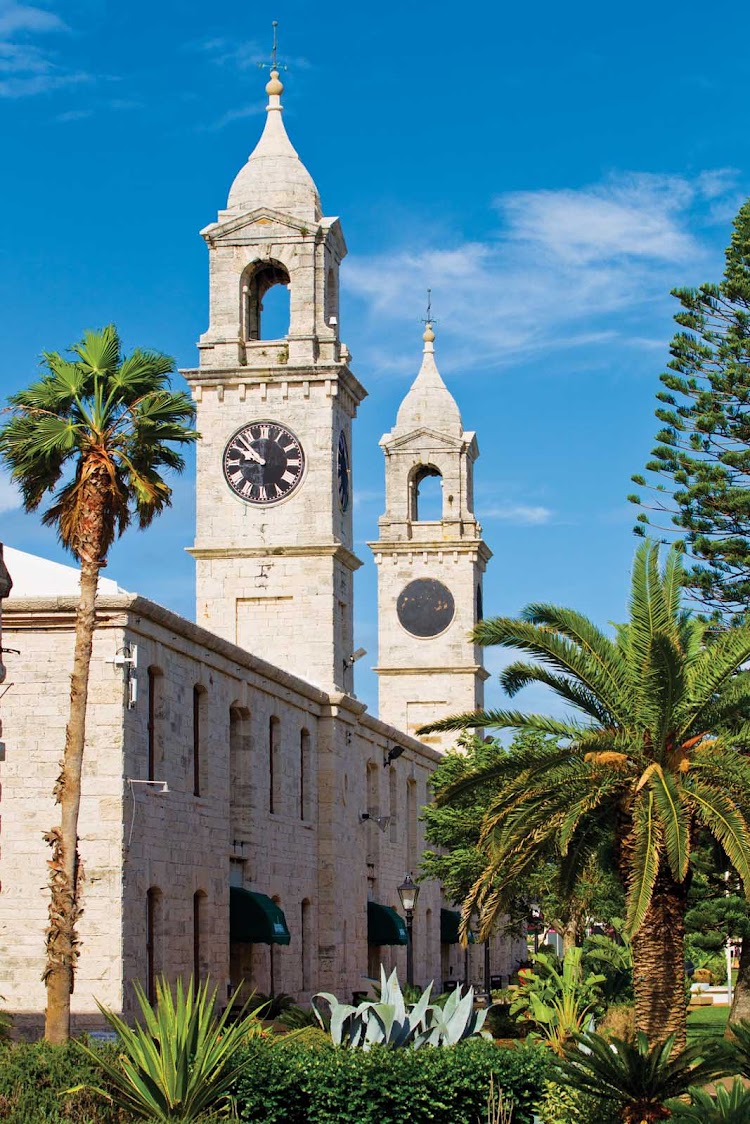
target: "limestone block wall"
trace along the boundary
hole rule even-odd
[[[37,617],[12,611],[6,619],[6,645],[20,650],[22,654],[9,656],[14,687],[3,700],[6,754],[0,765],[2,792],[2,845],[0,857],[0,992],[19,1029],[40,1024],[45,1005],[45,990],[42,981],[49,895],[47,886],[49,850],[42,835],[60,821],[52,793],[63,751],[68,708],[73,642],[73,619],[69,601],[40,603]],[[89,697],[87,749],[83,772],[80,820],[80,853],[84,871],[82,903],[84,911],[80,921],[81,954],[72,1001],[74,1027],[81,1028],[100,1021],[93,998],[120,1010],[123,991],[122,954],[123,715],[124,701],[122,675],[106,662],[114,656],[120,634],[116,615],[103,619],[95,637]]]
[[[346,694],[326,694],[139,596],[101,598],[94,648],[81,821],[81,851],[86,868],[81,925],[82,951],[73,1005],[76,1027],[97,1025],[94,996],[130,1017],[134,1012],[132,981],[140,980],[147,989],[160,971],[172,980],[196,969],[219,984],[221,999],[231,985],[288,992],[304,1003],[321,988],[349,998],[382,963],[405,973],[405,948],[367,946],[367,898],[400,909],[397,888],[407,870],[416,873],[423,842],[420,808],[428,799],[428,778],[439,758],[436,752],[366,713],[364,706]],[[63,744],[73,638],[73,599],[9,601],[7,620],[10,643],[23,651],[11,670],[18,687],[6,712],[8,757],[0,766],[3,802],[0,913],[0,992],[25,1026],[40,1025],[45,1002],[41,981],[47,906],[46,849],[40,835],[55,822],[51,793]],[[267,894],[283,908],[292,938],[289,947],[229,944],[229,884]],[[415,917],[415,979],[421,983],[463,976],[463,952],[440,944],[440,889],[424,883]],[[137,669],[114,667],[115,654],[131,653],[137,646]],[[397,744],[404,752],[385,769],[384,755]],[[374,816],[391,817],[381,832]]]

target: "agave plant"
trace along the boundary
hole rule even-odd
[[[718,1085],[715,1098],[700,1089],[690,1089],[691,1103],[687,1104],[678,1101],[670,1103],[673,1118],[677,1121],[690,1122],[697,1124],[750,1124],[750,1090],[745,1087],[740,1078],[735,1078],[730,1090]]]
[[[457,988],[442,1006],[430,1003],[432,983],[422,994],[416,1003],[407,1007],[395,970],[387,978],[381,965],[380,998],[375,1001],[365,1001],[356,1006],[340,1002],[331,993],[319,993],[313,997],[312,1006],[321,1027],[328,1029],[334,1045],[367,1049],[376,1044],[392,1047],[413,1047],[451,1045],[465,1038],[477,1035],[488,1036],[482,1029],[487,1011],[474,1011],[474,997],[472,987],[463,996]],[[319,1008],[320,999],[328,1005],[328,1016]]]
[[[696,1044],[673,1054],[676,1035],[669,1036],[652,1049],[644,1032],[639,1031],[633,1044],[614,1037],[608,1039],[596,1034],[579,1035],[564,1048],[564,1056],[557,1061],[557,1076],[560,1081],[590,1095],[601,1103],[616,1109],[623,1124],[648,1124],[669,1118],[672,1113],[665,1103],[686,1093],[690,1086],[702,1084],[731,1072],[732,1064],[727,1050],[719,1046]]]
[[[238,993],[234,993],[221,1017],[215,1014],[216,988],[210,993],[208,980],[195,988],[191,977],[186,991],[178,978],[175,996],[163,977],[156,982],[156,1004],[153,1008],[139,984],[134,985],[143,1020],[131,1028],[118,1015],[98,1004],[100,1010],[118,1036],[119,1064],[114,1064],[81,1042],[75,1043],[102,1071],[107,1080],[108,1090],[92,1087],[94,1091],[134,1118],[165,1124],[191,1124],[227,1103],[232,1084],[251,1062],[251,1058],[238,1055],[238,1049],[248,1038],[262,1033],[257,1011],[249,1011],[247,1003],[235,1023],[227,1022]],[[78,1086],[67,1091],[75,1093],[86,1086]]]

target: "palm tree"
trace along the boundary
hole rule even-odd
[[[45,836],[52,850],[50,882],[51,897],[44,978],[47,987],[46,1038],[53,1043],[66,1040],[70,1027],[70,996],[78,953],[76,922],[80,911],[77,843],[89,671],[95,622],[95,602],[99,574],[113,541],[123,533],[134,517],[143,529],[171,502],[171,490],[159,474],[164,468],[181,472],[185,461],[170,445],[192,443],[199,435],[190,427],[195,411],[188,393],[172,393],[168,376],[175,370],[172,358],[140,349],[123,358],[118,333],[112,324],[99,332],[87,332],[81,342],[70,347],[70,358],[55,352],[43,354],[44,376],[9,399],[12,416],[0,430],[0,455],[21,489],[25,510],[34,512],[49,493],[53,493],[42,522],[56,526],[61,543],[80,561],[80,582],[69,712],[62,766],[53,792],[60,807],[60,823]]]
[[[504,904],[504,891],[530,870],[551,844],[557,846],[572,872],[588,859],[604,828],[614,831],[616,864],[627,893],[626,931],[632,940],[637,1024],[653,1045],[674,1031],[678,1046],[684,1045],[686,1029],[683,957],[684,921],[694,832],[701,825],[720,843],[748,891],[750,887],[750,761],[739,750],[750,742],[750,673],[739,669],[750,656],[750,627],[744,625],[709,640],[707,625],[679,608],[683,573],[679,554],[671,552],[661,573],[657,545],[645,542],[634,558],[629,621],[608,637],[581,613],[547,604],[531,604],[518,619],[500,618],[484,620],[473,631],[474,642],[523,650],[536,662],[514,661],[502,674],[501,683],[511,696],[530,683],[546,684],[580,716],[562,719],[504,709],[457,715],[419,731],[488,727],[537,730],[555,736],[556,744],[509,752],[505,761],[454,786],[444,800],[495,779],[499,786],[498,798],[486,813],[480,841],[490,860],[464,903],[464,920],[478,908],[485,933]]]

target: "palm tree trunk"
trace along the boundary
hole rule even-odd
[[[75,646],[71,682],[70,706],[61,771],[54,789],[55,800],[60,804],[60,825],[44,836],[52,849],[50,881],[51,897],[47,935],[47,959],[43,976],[47,993],[45,1036],[49,1042],[58,1044],[66,1041],[70,1034],[70,1002],[78,953],[77,921],[80,914],[80,886],[82,875],[78,853],[78,829],[89,675],[95,625],[95,604],[101,560],[102,494],[96,495],[96,480],[93,474],[80,504],[88,511],[82,516],[80,593],[76,616]]]
[[[738,972],[733,995],[732,1005],[730,1011],[727,1029],[727,1035],[732,1036],[729,1028],[731,1024],[740,1020],[750,1018],[750,936],[744,936],[742,941]]]
[[[686,1003],[684,957],[684,919],[687,895],[687,883],[676,883],[667,868],[662,867],[656,879],[650,905],[643,924],[632,939],[633,969],[635,997],[635,1028],[645,1033],[651,1046],[663,1040],[671,1033],[676,1034],[675,1051],[686,1046]]]

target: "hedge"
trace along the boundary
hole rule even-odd
[[[262,1040],[248,1043],[253,1062],[236,1086],[235,1097],[239,1118],[247,1124],[385,1124],[407,1121],[411,1124],[473,1124],[487,1118],[487,1100],[491,1073],[506,1098],[511,1097],[516,1107],[513,1124],[532,1124],[534,1105],[538,1102],[549,1067],[549,1052],[540,1047],[501,1048],[486,1040],[467,1041],[451,1048],[391,1049],[376,1047],[369,1051],[338,1049],[328,1046],[314,1048],[293,1042],[271,1045]]]
[[[102,1084],[101,1077],[72,1042],[62,1046],[52,1046],[45,1042],[21,1043],[0,1047],[0,1119],[6,1124],[117,1124],[117,1114],[102,1099],[87,1091],[68,1096],[63,1095],[65,1090],[79,1084]]]

